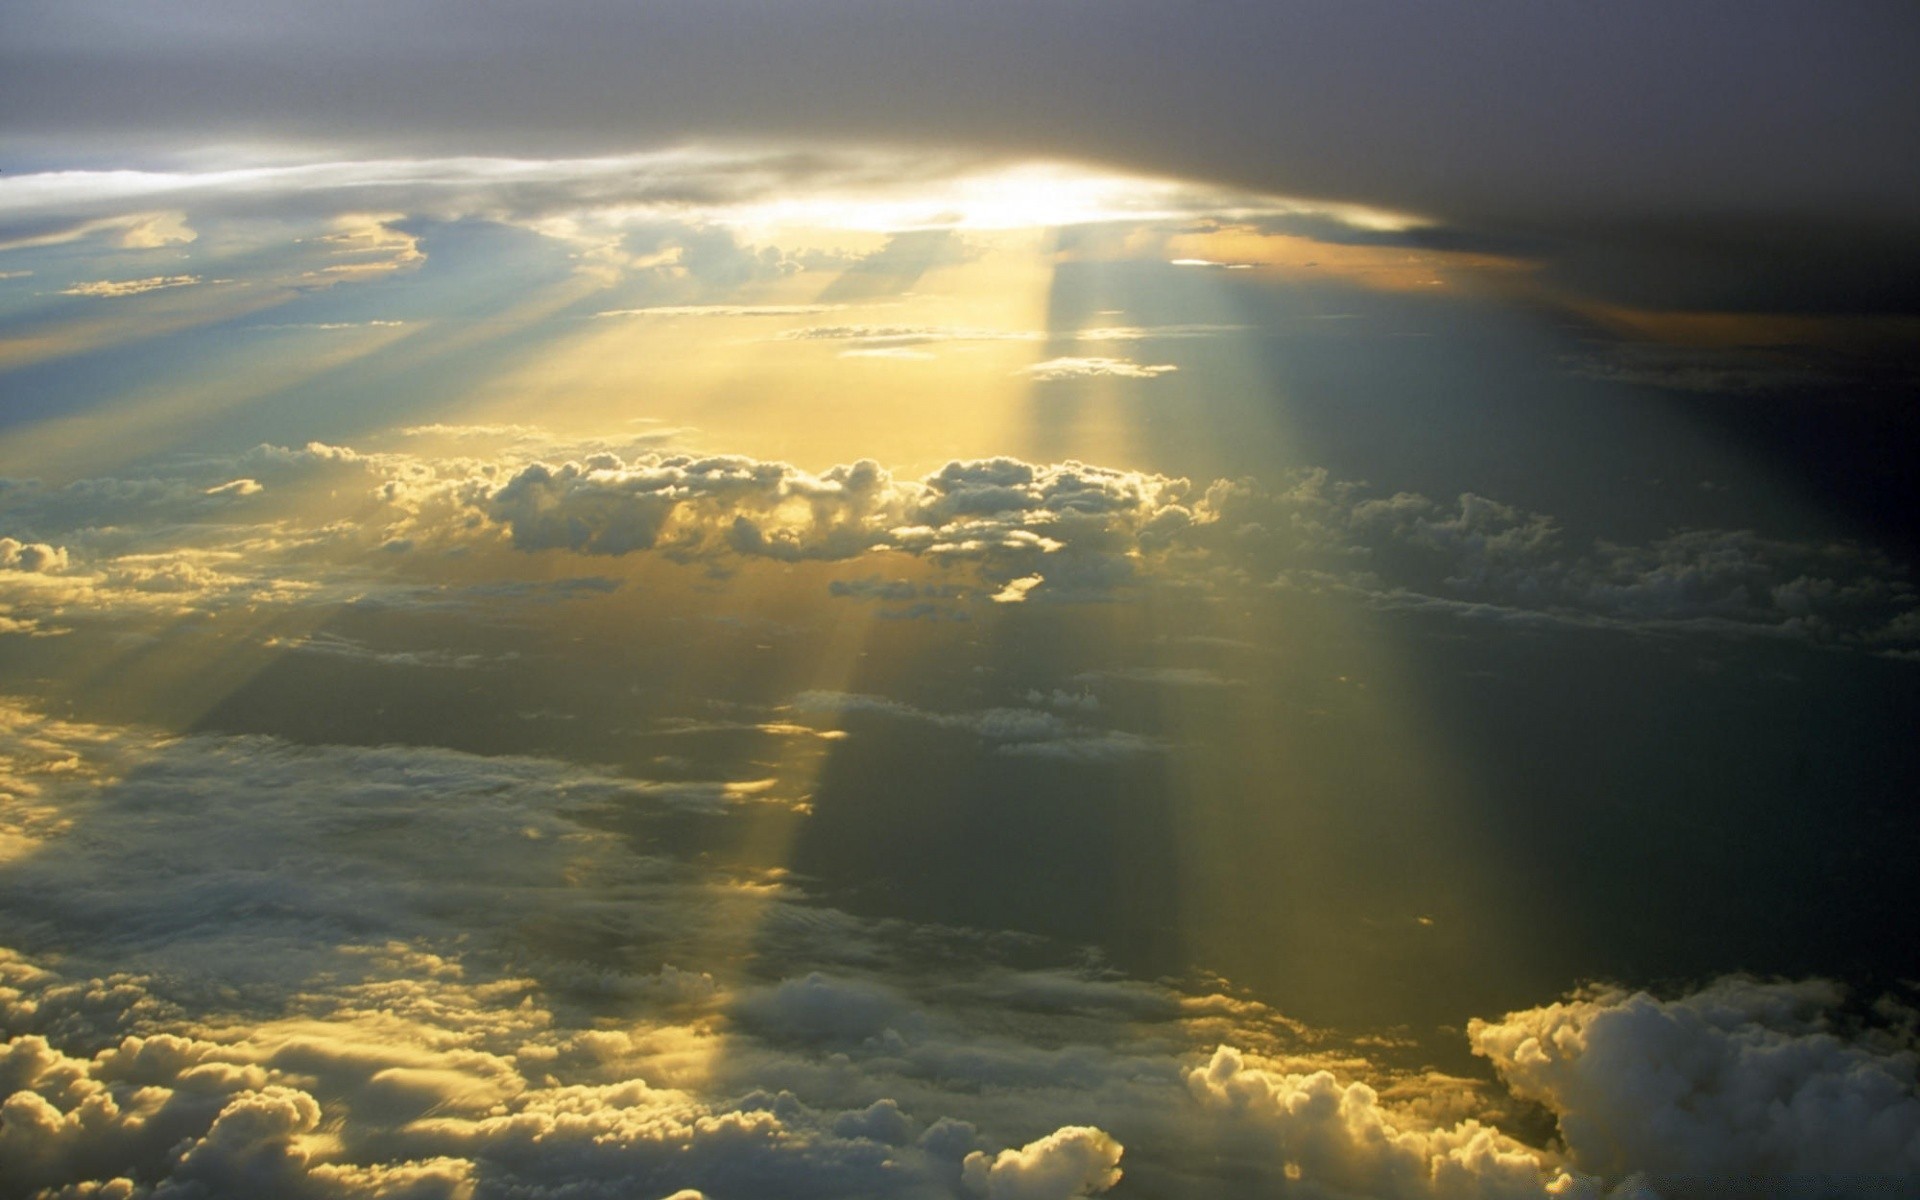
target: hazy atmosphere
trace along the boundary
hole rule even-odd
[[[890,3],[31,3],[0,15],[0,1200],[580,1200],[1881,1197],[1920,1189],[1920,740],[1920,15],[1905,4]]]

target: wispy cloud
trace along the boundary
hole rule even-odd
[[[1051,359],[1024,367],[1022,372],[1044,383],[1078,379],[1103,377],[1137,379],[1151,379],[1179,370],[1175,364],[1141,364],[1130,359],[1101,356],[1080,357],[1066,356]]]
[[[734,305],[714,304],[710,305],[666,305],[601,311],[593,314],[597,318],[638,317],[752,317],[810,315],[833,311],[842,306],[829,304],[780,305]]]
[[[203,282],[202,277],[194,275],[177,275],[173,276],[158,276],[129,280],[106,280],[78,283],[62,290],[61,294],[109,298],[131,296],[159,290],[197,285]]]

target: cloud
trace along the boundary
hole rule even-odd
[[[998,592],[989,597],[992,602],[1005,604],[1025,602],[1029,593],[1045,582],[1044,576],[1036,574],[1011,580]]]
[[[262,644],[271,649],[322,655],[403,668],[456,669],[466,670],[488,665],[496,660],[488,655],[476,653],[455,653],[438,649],[420,650],[382,651],[358,641],[335,634],[316,633],[306,635],[268,637]]]
[[[192,736],[57,720],[13,704],[0,706],[0,834],[29,842],[32,853],[0,857],[0,907],[46,955],[0,949],[0,1194],[350,1197],[665,1196],[690,1188],[707,1195],[1057,1198],[1097,1195],[1127,1173],[1164,1196],[1219,1196],[1224,1180],[1278,1194],[1695,1200],[1710,1180],[1734,1177],[1815,1195],[1912,1177],[1916,1137],[1911,1013],[1852,1004],[1834,984],[1729,980],[1669,1001],[1606,988],[1471,1026],[1468,1037],[1509,1088],[1559,1122],[1560,1148],[1526,1145],[1504,1129],[1500,1096],[1443,1076],[1389,1071],[1248,999],[1102,973],[997,965],[986,934],[851,918],[770,879],[753,886],[654,842],[642,851],[598,826],[609,810],[679,802],[658,786],[545,760],[469,755],[423,747],[301,747],[262,737]],[[957,728],[1054,728],[1030,714],[969,714]],[[757,947],[753,972],[735,971],[730,930],[746,918]],[[564,933],[581,929],[620,950],[581,958]],[[1206,1054],[1195,1039],[1223,1033],[1235,1039]]]
[[[202,283],[202,277],[194,275],[177,275],[173,276],[158,276],[121,281],[106,280],[78,283],[62,290],[62,294],[70,295],[113,298],[137,295],[158,290],[190,286]]]
[[[1224,676],[1208,668],[1167,666],[1119,668],[1087,673],[1073,677],[1073,683],[1093,683],[1105,680],[1117,680],[1158,686],[1212,688],[1244,686],[1243,681]]]
[[[807,315],[831,311],[843,306],[813,304],[791,305],[737,305],[713,304],[709,305],[667,305],[604,311],[593,314],[598,318],[627,317],[751,317]]]
[[[1170,260],[1170,265],[1182,267],[1193,267],[1234,270],[1250,270],[1255,268],[1258,264],[1243,262],[1229,263],[1206,259],[1186,258]]]
[[[995,752],[1005,756],[1054,759],[1073,762],[1104,763],[1163,752],[1168,746],[1157,738],[1125,731],[1092,729],[1074,724],[1056,713],[1037,708],[997,708],[960,712],[933,712],[877,695],[810,690],[797,695],[788,703],[795,712],[841,716],[850,713],[875,715],[969,733],[995,745]]]
[[[1102,377],[1150,379],[1179,370],[1174,364],[1140,364],[1128,359],[1096,356],[1092,357],[1058,357],[1024,367],[1022,371],[1041,382],[1056,382],[1074,379]]]
[[[1186,324],[1157,326],[1107,326],[1060,333],[1037,330],[997,329],[961,326],[861,325],[810,326],[781,333],[777,340],[847,342],[852,348],[841,351],[841,357],[880,357],[925,359],[933,356],[916,348],[943,343],[998,342],[1038,343],[1060,339],[1088,342],[1111,342],[1212,337],[1244,327],[1227,325]],[[1069,375],[1073,369],[1058,364],[1126,363],[1121,359],[1056,359],[1049,365]],[[1149,376],[1176,368],[1132,367]],[[1089,367],[1083,374],[1104,373]],[[1122,369],[1108,374],[1127,374]]]
[[[371,320],[347,322],[321,322],[265,323],[248,326],[252,329],[265,330],[312,330],[329,331],[359,329],[404,327],[408,322],[397,320],[371,319]]]
[[[1075,463],[1038,465],[1007,459],[955,462],[918,481],[900,480],[871,460],[831,468],[817,476],[782,463],[736,456],[645,455],[629,461],[603,454],[580,462],[526,467],[490,492],[488,516],[507,527],[516,548],[613,555],[656,550],[687,559],[725,553],[790,561],[847,559],[878,550],[899,550],[945,566],[970,565],[997,590],[1039,574],[1020,594],[1032,596],[1099,594],[1129,583],[1135,568],[1127,552],[1157,544],[1192,515],[1180,505],[1187,481]]]
[[[710,13],[599,8],[558,28],[513,11],[476,17],[451,47],[438,11],[426,5],[384,13],[374,54],[363,22],[278,8],[271,32],[232,33],[231,5],[199,0],[172,26],[103,26],[97,5],[59,6],[23,26],[6,51],[7,106],[21,135],[49,145],[198,146],[264,127],[291,141],[425,152],[509,148],[576,156],[634,144],[677,145],[700,133],[760,142],[785,136],[960,147],[985,155],[1040,152],[1129,165],[1146,174],[1208,177],[1455,216],[1499,214],[1538,227],[1604,190],[1603,214],[1805,210],[1892,211],[1913,191],[1914,172],[1896,165],[1910,126],[1892,98],[1904,95],[1905,14],[1872,12],[1837,26],[1815,45],[1800,34],[1800,4],[1771,3],[1733,33],[1700,15],[1647,5],[1595,14],[1506,10],[1497,44],[1469,11],[1451,5],[1408,17],[1403,36],[1382,42],[1364,13],[1239,5],[1193,17],[1129,1],[1117,26],[1092,37],[1072,4],[968,20],[935,10],[849,31],[818,8],[774,14],[743,36]],[[529,65],[525,79],[477,79],[465,67],[512,51]],[[1432,135],[1437,112],[1480,131],[1471,147],[1440,145]],[[1654,145],[1635,135],[1653,116],[1689,112],[1688,124]],[[1472,77],[1422,70],[1426,62],[1470,60],[1484,64]],[[1556,128],[1567,153],[1541,159],[1540,127]],[[1642,85],[1624,98],[1614,85],[1630,69]],[[1023,131],[1035,111],[1057,114],[1043,129]],[[1643,30],[1661,50],[1650,57],[1633,35]],[[351,67],[354,89],[325,87]],[[1714,57],[1730,35],[1739,54]]]
[[[540,760],[488,758],[426,749],[295,748],[266,738],[170,738],[139,730],[59,722],[10,705],[0,709],[7,821],[37,852],[0,865],[0,904],[64,946],[62,972],[0,949],[1,1196],[31,1195],[41,1188],[136,1185],[157,1195],[446,1196],[564,1193],[608,1197],[681,1189],[803,1197],[924,1195],[978,1140],[914,1136],[929,1124],[886,1096],[817,1108],[787,1093],[720,1086],[704,1096],[668,1080],[698,1080],[700,1051],[729,1002],[740,1028],[790,1046],[843,1042],[884,1026],[920,1033],[927,1026],[913,1005],[884,988],[811,974],[731,997],[710,975],[663,966],[648,975],[539,955],[542,982],[501,968],[541,942],[544,921],[604,923],[611,895],[646,896],[622,940],[698,955],[719,904],[776,910],[791,902],[772,886],[745,894],[723,877],[624,853],[618,840],[572,818],[602,804],[678,804],[683,785],[642,785]],[[553,1001],[561,994],[627,1014],[613,1029]],[[827,910],[807,921],[830,945],[855,926]],[[474,907],[448,889],[465,877],[489,900]],[[117,968],[92,977],[64,973],[90,962]]]
[[[1056,709],[1077,709],[1091,712],[1100,710],[1100,703],[1098,696],[1087,690],[1075,693],[1056,688],[1049,694],[1032,688],[1025,696],[1026,701],[1031,705],[1045,704]]]
[[[936,356],[930,353],[903,347],[883,347],[879,348],[858,348],[841,351],[840,358],[857,358],[880,359],[903,361],[933,361]]]
[[[1271,1154],[1293,1168],[1285,1174],[1346,1194],[1401,1200],[1429,1197],[1544,1198],[1551,1183],[1559,1195],[1566,1189],[1548,1157],[1472,1120],[1439,1130],[1405,1123],[1381,1104],[1376,1090],[1361,1082],[1342,1083],[1331,1072],[1285,1073],[1253,1067],[1238,1050],[1221,1046],[1206,1065],[1192,1070],[1186,1080],[1195,1100],[1227,1121],[1271,1141]]]
[[[522,427],[419,427],[448,443],[498,438],[485,456],[427,443],[443,454],[370,452],[319,443],[178,460],[147,478],[81,480],[55,489],[20,481],[0,493],[0,520],[65,558],[60,574],[21,570],[18,549],[0,578],[0,602],[17,621],[65,621],[86,614],[216,611],[241,603],[430,602],[428,593],[392,578],[400,559],[425,572],[438,554],[471,555],[504,586],[526,571],[500,549],[611,558],[651,553],[725,572],[747,560],[834,563],[891,554],[895,572],[916,558],[933,577],[882,583],[872,570],[827,584],[835,596],[902,603],[886,616],[966,617],[982,602],[1086,603],[1173,589],[1212,593],[1267,587],[1319,594],[1378,609],[1529,626],[1656,635],[1771,638],[1899,655],[1920,647],[1920,598],[1905,564],[1862,542],[1773,538],[1752,530],[1686,529],[1640,544],[1570,539],[1556,518],[1471,492],[1446,502],[1410,492],[1386,494],[1314,469],[1268,481],[1220,479],[1200,488],[1183,478],[1076,462],[1040,463],[1006,457],[954,462],[912,479],[869,459],[811,472],[774,459],[654,450],[652,430],[621,444],[564,442]]]
[[[1875,1179],[1892,1189],[1920,1175],[1920,1098],[1916,1097],[1916,1057],[1910,1039],[1888,1035],[1849,1038],[1839,1015],[1846,997],[1840,988],[1818,980],[1793,983],[1730,979],[1672,1001],[1612,988],[1593,989],[1552,1005],[1471,1023],[1468,1034],[1476,1053],[1486,1056],[1516,1094],[1555,1112],[1570,1161],[1582,1171],[1609,1176],[1643,1172],[1662,1194],[1691,1195],[1696,1180],[1763,1177],[1790,1181],[1809,1192],[1836,1188],[1863,1195]]]
[[[61,222],[43,232],[22,233],[11,237],[0,238],[0,251],[24,250],[64,245],[103,235],[109,235],[106,240],[121,249],[151,249],[193,243],[198,235],[185,224],[185,214],[180,212],[132,212],[77,223]],[[0,278],[32,276],[32,271],[0,272]]]
[[[0,537],[0,569],[32,573],[51,574],[64,571],[70,562],[65,548],[42,543],[25,543],[10,537]]]
[[[779,340],[798,341],[846,341],[866,349],[884,349],[910,347],[942,342],[991,341],[1036,341],[1046,337],[1040,332],[946,326],[835,325],[809,327],[787,331],[779,335]]]
[[[1122,1174],[1118,1166],[1123,1148],[1111,1137],[1097,1128],[1069,1126],[1017,1150],[1007,1149],[992,1157],[976,1150],[965,1159],[964,1180],[971,1191],[990,1200],[1069,1200],[1105,1192],[1120,1181]]]
[[[1809,388],[1837,382],[1836,377],[1795,362],[1782,362],[1774,355],[1748,351],[1624,343],[1600,351],[1565,359],[1562,366],[1573,375],[1614,383],[1693,393],[1750,395]]]

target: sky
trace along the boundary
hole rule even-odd
[[[962,1198],[1297,1196],[1328,1200],[1885,1196],[1920,1178],[1915,856],[1920,702],[1920,420],[1920,21],[1907,5],[861,3],[228,5],[13,3],[0,27],[0,1198]]]

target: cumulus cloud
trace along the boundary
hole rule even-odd
[[[375,1022],[370,1012],[355,1025],[292,1030],[268,1024],[242,1039],[151,1034],[126,1037],[90,1057],[68,1056],[35,1034],[13,1038],[0,1061],[8,1091],[0,1140],[9,1196],[67,1187],[71,1194],[223,1198],[267,1194],[305,1198],[360,1196],[462,1198],[467,1197],[751,1194],[802,1197],[937,1195],[946,1138],[913,1139],[919,1123],[886,1098],[854,1109],[814,1108],[787,1092],[751,1091],[728,1104],[634,1078],[565,1083],[553,1075],[619,1067],[635,1046],[628,1035],[547,1032],[534,1022],[455,1040],[406,1012]],[[1037,1164],[1060,1174],[1063,1162]]]
[[[1642,1171],[1664,1195],[1692,1195],[1702,1180],[1761,1177],[1828,1194],[1866,1190],[1872,1179],[1893,1190],[1920,1176],[1920,1095],[1916,1095],[1916,1046],[1892,1035],[1848,1036],[1841,988],[1818,980],[1789,983],[1731,979],[1672,1001],[1618,989],[1597,989],[1495,1021],[1475,1020],[1468,1031],[1474,1050],[1489,1059],[1517,1096],[1543,1104],[1556,1114],[1570,1161],[1581,1170],[1612,1177]]]
[[[806,1103],[789,1092],[700,1084],[721,1020],[804,1055],[890,1029],[921,1037],[928,1025],[913,1004],[885,987],[811,974],[731,996],[711,975],[663,965],[645,974],[539,952],[542,928],[604,923],[624,910],[622,944],[693,955],[741,914],[793,905],[772,885],[745,892],[727,878],[634,855],[574,817],[604,805],[680,803],[676,791],[531,759],[489,759],[425,749],[294,748],[265,738],[171,738],[137,730],[59,722],[10,705],[0,711],[0,816],[36,853],[0,861],[0,903],[63,948],[61,971],[0,949],[0,1196],[56,1192],[190,1196],[623,1196],[681,1190],[804,1197],[932,1195],[979,1139],[881,1094],[877,1075],[856,1104]],[[804,922],[831,946],[857,925],[824,909]],[[940,1088],[916,1084],[918,1103],[937,1103]],[[753,1075],[756,1051],[727,1076]],[[607,1026],[593,1012],[625,1014]]]
[[[964,1178],[969,1189],[988,1200],[1073,1200],[1107,1191],[1121,1180],[1122,1146],[1101,1129],[1071,1125],[1016,1150],[1011,1148],[991,1157],[976,1150],[965,1159]]]
[[[687,558],[726,552],[791,561],[848,559],[875,550],[899,550],[945,566],[969,565],[998,590],[1038,574],[1042,579],[1015,590],[1015,595],[1097,593],[1127,584],[1135,572],[1131,552],[1164,545],[1170,532],[1193,518],[1180,503],[1189,489],[1185,480],[1076,463],[1037,465],[1006,458],[952,463],[919,480],[900,480],[871,459],[813,474],[782,463],[738,456],[652,455],[629,460],[606,454],[556,466],[538,463],[520,471],[490,492],[486,513],[509,530],[514,546],[529,550],[563,548],[586,554],[615,555],[655,549]]]
[[[1193,1069],[1186,1081],[1199,1104],[1268,1142],[1273,1158],[1292,1167],[1283,1173],[1346,1194],[1397,1200],[1429,1197],[1542,1198],[1560,1175],[1543,1155],[1474,1120],[1437,1130],[1406,1121],[1381,1104],[1377,1091],[1363,1082],[1342,1082],[1329,1071],[1294,1073],[1256,1068],[1232,1047],[1220,1047],[1206,1065]]]
[[[639,852],[595,825],[609,808],[678,804],[666,788],[557,763],[418,748],[297,747],[261,737],[188,736],[56,720],[12,704],[0,710],[0,845],[27,844],[32,854],[0,855],[0,904],[53,958],[0,949],[0,1195],[587,1197],[702,1195],[1050,1198],[1093,1196],[1117,1184],[1124,1142],[1129,1172],[1169,1196],[1219,1195],[1225,1181],[1285,1193],[1395,1197],[1703,1197],[1701,1179],[1746,1178],[1773,1192],[1831,1195],[1865,1180],[1894,1186],[1918,1172],[1911,1015],[1872,1022],[1832,984],[1730,981],[1672,1000],[1602,989],[1470,1027],[1469,1038],[1510,1089],[1559,1121],[1555,1146],[1528,1145],[1500,1127],[1502,1105],[1462,1082],[1372,1067],[1349,1046],[1315,1054],[1307,1030],[1250,1000],[1089,972],[987,965],[985,935],[855,920],[767,880],[750,889],[712,869]],[[968,728],[1056,729],[1031,713],[969,716]],[[735,928],[757,929],[759,975],[734,970]],[[621,949],[586,960],[555,943],[582,929]],[[915,945],[952,970],[896,969]],[[1207,1056],[1192,1043],[1206,1033],[1233,1037]]]
[[[1075,462],[1040,463],[1005,457],[955,462],[913,479],[867,459],[814,472],[755,456],[663,452],[650,430],[619,446],[561,445],[535,429],[418,427],[415,440],[443,439],[443,454],[263,445],[240,455],[183,460],[147,478],[81,480],[54,489],[21,482],[0,495],[0,520],[40,538],[0,560],[0,601],[18,621],[64,621],[79,613],[212,611],[235,604],[323,602],[387,594],[394,561],[410,554],[488,552],[487,569],[511,577],[519,571],[497,548],[610,557],[652,553],[726,572],[742,561],[846,563],[880,554],[899,556],[883,577],[870,568],[828,585],[832,595],[901,604],[882,616],[967,617],[975,604],[1109,601],[1155,589],[1218,592],[1266,587],[1318,593],[1381,609],[1535,626],[1662,634],[1784,638],[1900,656],[1920,649],[1920,600],[1904,564],[1860,542],[1787,540],[1748,530],[1690,529],[1640,544],[1571,540],[1554,517],[1470,492],[1447,501],[1407,492],[1387,494],[1310,469],[1271,480],[1220,479],[1200,488],[1184,478]],[[68,558],[57,576],[19,566],[50,561],[57,538]],[[456,452],[484,435],[501,443],[483,456]],[[901,579],[902,559],[917,559],[933,578]]]
[[[10,537],[0,537],[0,569],[41,574],[57,573],[66,569],[69,561],[67,549],[43,543],[25,543]]]

